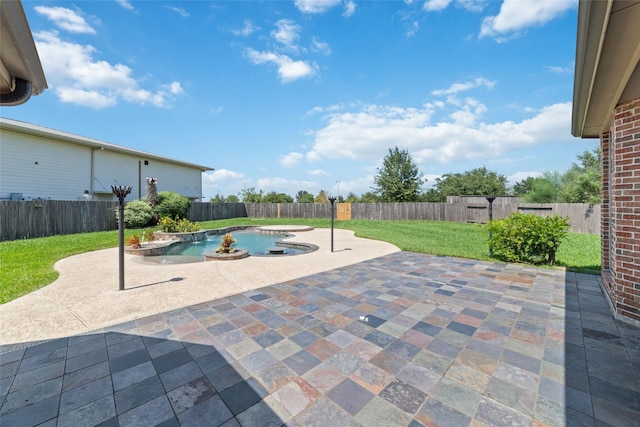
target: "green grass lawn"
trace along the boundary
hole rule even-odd
[[[80,253],[118,246],[118,230],[112,231],[69,235],[4,242],[0,242],[0,305],[47,285],[57,278],[58,274],[53,268],[54,263],[63,258]],[[490,260],[485,230],[481,225],[435,221],[386,221],[353,220],[335,222],[335,227],[353,230],[358,237],[387,241],[406,251],[485,260]],[[570,234],[557,252],[557,265],[576,271],[595,274],[600,273],[600,238],[596,235]],[[259,219],[238,218],[226,220],[207,221],[201,223],[202,230],[238,225],[249,225],[253,226],[285,224],[308,225],[318,228],[330,228],[330,219]],[[125,238],[135,234],[141,235],[141,230],[126,230]]]

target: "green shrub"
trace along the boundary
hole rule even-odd
[[[158,218],[166,217],[170,217],[174,219],[186,217],[191,204],[190,200],[186,197],[174,192],[165,191],[163,192],[159,192],[157,196],[157,203],[154,209],[154,211]]]
[[[192,222],[185,218],[179,219],[174,219],[170,217],[166,216],[159,219],[159,225],[162,231],[167,232],[192,232],[199,231],[200,227],[199,222],[192,223]]]
[[[127,202],[124,208],[124,221],[126,228],[142,228],[148,225],[153,217],[153,209],[146,201],[140,200],[133,200],[128,202]],[[119,209],[116,207],[116,218],[119,214]]]
[[[568,217],[561,217],[557,215],[544,217],[532,214],[522,214],[515,211],[509,218],[490,222],[487,227],[490,236],[489,243],[492,248],[494,256],[509,262],[523,262],[535,264],[555,264],[555,258],[558,248],[568,233],[569,229]]]

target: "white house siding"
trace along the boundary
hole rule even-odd
[[[132,189],[131,194],[126,197],[126,200],[132,200],[140,197],[138,182],[138,163],[139,159],[130,155],[106,150],[98,149],[94,151],[94,182],[93,191],[96,199],[104,200],[106,198],[115,200],[115,196],[113,196],[111,186],[114,185],[131,186]],[[142,196],[146,192],[142,187]]]
[[[202,171],[213,170],[205,166],[187,163],[145,152],[39,126],[0,117],[0,199],[10,199],[13,194],[20,194],[22,199],[80,200],[86,197],[95,200],[114,200],[111,185],[132,186],[132,191],[126,201],[146,197],[146,177],[158,178],[158,191],[172,191],[183,195],[193,200],[202,197]]]
[[[170,191],[178,193],[192,199],[200,198],[202,193],[202,172],[189,167],[166,163],[159,160],[148,159],[148,165],[142,164],[142,193],[146,196],[146,177],[158,178],[158,191]]]
[[[91,149],[87,147],[31,136],[7,130],[3,130],[0,136],[0,199],[9,199],[12,193],[20,193],[24,200],[41,199],[68,200],[76,200],[89,188],[90,174],[90,161]]]
[[[183,195],[189,198],[196,199],[201,197],[201,188],[202,174],[201,170],[175,164],[151,158],[133,156],[121,153],[98,149],[94,153],[95,174],[93,191],[96,199],[105,199],[111,192],[111,185],[123,185],[132,187],[131,195],[127,196],[127,201],[146,197],[146,177],[158,178],[158,191],[172,191]]]

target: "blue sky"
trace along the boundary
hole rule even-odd
[[[570,131],[578,1],[471,0],[389,1],[332,0],[259,1],[22,1],[50,88],[20,107],[4,107],[0,115],[216,169],[203,175],[203,196],[239,194],[246,187],[295,195],[297,191],[361,194],[370,191],[378,168],[391,147],[407,149],[427,179],[424,189],[434,184],[436,177],[484,166],[508,177],[511,183],[549,171],[565,171],[582,151],[596,149],[598,141],[573,138]]]

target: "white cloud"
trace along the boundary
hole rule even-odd
[[[33,9],[39,14],[44,16],[51,21],[58,27],[62,29],[73,33],[96,34],[96,32],[85,20],[85,19],[70,9],[62,7],[55,7],[37,6]]]
[[[329,175],[327,174],[329,173],[322,169],[316,169],[314,170],[310,170],[306,173],[312,176],[320,176]]]
[[[298,191],[303,190],[312,192],[318,188],[318,184],[312,181],[298,180],[294,180],[278,177],[265,177],[257,180],[257,188],[262,189],[266,192],[274,191],[278,193],[282,192],[291,195],[295,195]]]
[[[435,123],[430,123],[436,109],[431,103],[419,109],[368,105],[355,112],[340,112],[329,115],[327,125],[315,132],[312,149],[306,154],[307,160],[313,161],[325,158],[337,159],[341,158],[377,161],[383,157],[388,149],[394,146],[402,146],[410,151],[418,163],[427,162],[439,162],[444,164],[456,161],[476,159],[489,159],[524,147],[553,142],[573,142],[570,135],[571,103],[560,103],[547,106],[528,119],[518,122],[510,121],[487,123],[479,120],[486,108],[483,104],[468,98],[462,106],[450,113],[448,119],[443,119]]]
[[[311,49],[312,51],[321,53],[327,56],[331,54],[333,52],[332,51],[328,43],[319,40],[315,37],[313,37],[312,40],[312,45]]]
[[[57,94],[61,101],[98,109],[115,105],[120,100],[144,105],[149,104],[160,107],[165,106],[176,96],[182,94],[183,90],[179,82],[173,82],[163,85],[154,92],[141,88],[138,80],[132,77],[133,71],[125,65],[121,64],[114,65],[104,61],[93,59],[97,49],[90,45],[82,45],[61,40],[56,31],[34,33],[34,37],[41,61],[46,72],[48,82],[52,90]]]
[[[207,183],[213,184],[217,184],[229,181],[237,181],[241,180],[245,177],[242,173],[229,170],[225,169],[219,169],[203,173],[203,180]]]
[[[567,74],[575,72],[573,66],[568,66],[564,67],[558,66],[546,66],[547,70],[555,74]]]
[[[495,86],[495,81],[491,81],[485,78],[479,77],[474,80],[462,83],[455,83],[446,89],[434,90],[430,93],[435,96],[448,95],[452,95],[478,87],[485,87],[490,89]]]
[[[296,7],[303,13],[310,14],[318,14],[323,13],[328,10],[340,4],[342,0],[295,0],[294,2]]]
[[[507,181],[510,186],[514,185],[514,184],[523,180],[529,177],[533,177],[534,178],[539,177],[543,175],[543,172],[539,171],[520,171],[512,174],[507,177]]]
[[[293,21],[289,19],[281,19],[275,23],[276,29],[271,31],[271,36],[277,41],[286,47],[293,50],[297,50],[296,41],[298,40],[301,27]]]
[[[285,55],[272,52],[260,52],[249,48],[245,50],[245,54],[252,63],[260,65],[260,64],[271,63],[278,66],[278,73],[280,80],[284,83],[290,82],[298,79],[314,75],[317,71],[317,66],[313,63],[302,61],[296,61]]]
[[[190,13],[184,9],[180,7],[170,6],[168,6],[168,9],[178,14],[182,17],[185,18],[190,16]]]
[[[232,34],[239,36],[248,36],[259,29],[259,27],[255,26],[252,22],[251,20],[245,20],[242,28],[238,30],[232,30]]]
[[[440,11],[448,7],[452,0],[426,0],[423,7],[425,11]]]
[[[346,0],[345,3],[344,9],[343,16],[348,17],[352,16],[355,14],[356,6],[355,2],[351,0]]]
[[[127,0],[116,0],[116,1],[119,5],[125,9],[130,10],[134,10],[134,8],[131,3]]]
[[[518,33],[528,27],[542,25],[555,18],[577,5],[576,0],[541,0],[533,1],[511,0],[504,0],[497,16],[487,16],[483,21],[479,37],[494,37],[503,42],[505,36],[517,36]]]
[[[426,0],[423,6],[423,9],[428,12],[442,11],[450,5],[454,0]],[[481,11],[484,7],[486,0],[456,0],[456,6],[471,11]]]
[[[283,167],[290,168],[296,167],[304,157],[304,155],[300,153],[296,152],[290,152],[280,158],[279,162]]]

